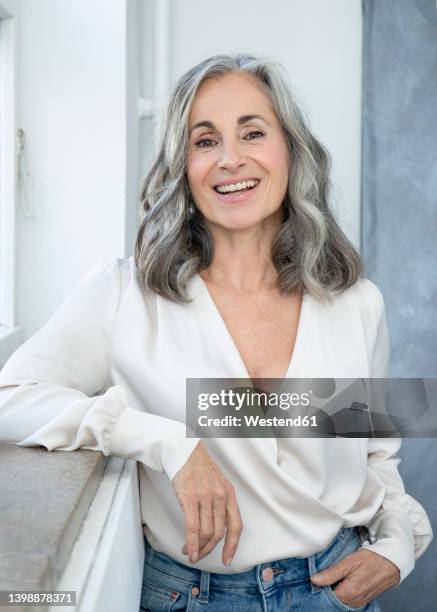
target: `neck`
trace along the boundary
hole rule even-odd
[[[264,290],[272,290],[276,288],[277,272],[271,259],[271,245],[274,234],[278,226],[278,220],[266,219],[262,226],[241,230],[229,230],[219,226],[209,226],[214,240],[214,259],[208,268],[201,272],[201,276],[205,281],[224,289],[229,289],[241,292],[255,293]]]

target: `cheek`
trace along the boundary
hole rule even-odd
[[[187,176],[190,188],[193,190],[200,188],[206,177],[208,173],[209,166],[206,160],[201,157],[195,156],[190,156],[187,161]]]
[[[288,149],[285,144],[275,142],[263,151],[263,162],[265,166],[269,171],[271,175],[275,177],[274,184],[278,185],[288,181],[289,163],[289,154]]]
[[[287,179],[289,170],[289,158],[288,149],[285,150],[283,147],[277,147],[273,154],[273,162],[275,167],[278,174],[282,175],[283,178]]]

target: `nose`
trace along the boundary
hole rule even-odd
[[[246,164],[246,161],[240,149],[238,142],[230,141],[225,142],[227,143],[223,143],[221,156],[218,162],[218,166],[222,169],[226,169],[233,172],[237,170]]]

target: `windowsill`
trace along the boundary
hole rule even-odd
[[[0,461],[5,468],[0,475],[0,488],[3,492],[5,510],[0,529],[0,540],[2,544],[2,564],[0,568],[0,587],[4,590],[36,590],[76,591],[76,612],[121,612],[137,612],[140,600],[144,558],[144,537],[142,529],[136,461],[115,457],[105,457],[99,452],[81,449],[72,452],[48,451],[44,448],[22,448],[11,442],[1,442],[0,447]],[[66,608],[54,605],[37,608],[43,612],[62,612]],[[19,605],[16,612],[24,612],[27,608]]]
[[[77,594],[76,612],[96,612],[102,610],[106,612],[138,612],[141,594],[144,560],[144,537],[141,519],[139,495],[137,462],[112,456],[103,478],[87,514],[70,555],[70,560],[56,586],[57,590],[75,590]],[[65,608],[51,606],[48,612],[63,612]]]
[[[3,326],[0,326],[0,368],[3,366],[15,350],[19,347],[23,340],[23,331],[21,327],[15,327],[11,328]]]

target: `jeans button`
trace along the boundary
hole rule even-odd
[[[194,595],[198,595],[199,593],[199,588],[194,586],[193,588],[192,586],[191,593]]]
[[[271,567],[268,567],[263,570],[262,575],[263,580],[267,582],[272,580],[273,578],[273,571]]]

